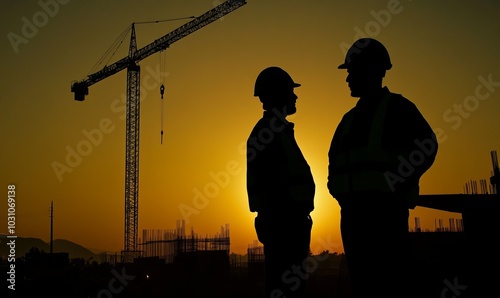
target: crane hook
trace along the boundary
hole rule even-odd
[[[163,84],[160,86],[160,91],[161,99],[163,99],[164,92],[165,88]]]
[[[161,138],[160,143],[163,144],[163,97],[165,88],[163,83],[160,87],[161,102]]]

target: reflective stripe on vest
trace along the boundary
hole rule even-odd
[[[363,148],[358,148],[345,152],[339,153],[333,162],[336,167],[345,168],[342,172],[333,174],[330,179],[330,191],[334,197],[341,197],[354,192],[376,191],[388,193],[392,192],[391,186],[386,179],[383,168],[398,166],[398,155],[394,152],[390,152],[386,150],[382,150],[382,136],[384,121],[390,96],[390,93],[384,96],[376,111],[373,118],[367,147]],[[353,111],[349,111],[346,115],[343,125],[343,129],[340,136],[348,135],[352,128]],[[379,169],[373,169],[363,168],[363,164],[376,164],[380,165]]]

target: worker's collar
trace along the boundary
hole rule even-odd
[[[276,108],[271,109],[273,110],[265,110],[263,113],[263,118],[268,120],[273,121],[277,124],[275,125],[281,125],[282,123],[286,125],[289,125],[293,128],[294,124],[286,119],[287,115],[278,109]]]
[[[381,101],[384,96],[390,92],[388,88],[388,87],[385,86],[378,91],[366,96],[361,97],[358,101],[357,105],[368,105],[375,104]]]

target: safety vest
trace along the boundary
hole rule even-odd
[[[333,197],[340,198],[348,198],[350,195],[358,193],[369,193],[390,194],[394,193],[394,189],[389,180],[387,173],[388,169],[397,169],[399,162],[398,157],[401,153],[388,150],[382,148],[382,138],[385,118],[391,93],[387,93],[381,101],[374,114],[373,120],[369,134],[367,146],[339,152],[332,162],[335,169],[329,179],[329,190]],[[345,116],[341,133],[340,138],[350,133],[352,129],[353,111],[351,110]],[[410,208],[414,208],[418,192],[418,184],[408,194],[401,194],[407,202]]]
[[[287,157],[287,162],[281,173],[286,182],[285,189],[281,189],[288,199],[287,203],[291,205],[303,206],[311,210],[314,205],[315,185],[310,168],[300,151],[287,134],[287,132],[276,133],[275,137],[279,137],[276,141],[280,142],[284,150],[283,154]],[[251,211],[265,210],[270,200],[275,200],[279,198],[273,198],[268,195],[269,189],[263,189],[262,185],[257,185],[255,175],[259,175],[250,171],[247,174],[247,186],[249,203]]]

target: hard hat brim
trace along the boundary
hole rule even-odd
[[[293,88],[296,88],[301,86],[301,84],[297,83],[294,82],[293,84]],[[255,92],[254,90],[254,96],[260,96],[261,94],[262,93]]]
[[[347,69],[352,66],[354,65],[351,64],[344,63],[340,65],[339,64],[338,69]],[[380,66],[386,70],[390,70],[392,68],[392,64],[387,64],[389,65],[382,66]]]

